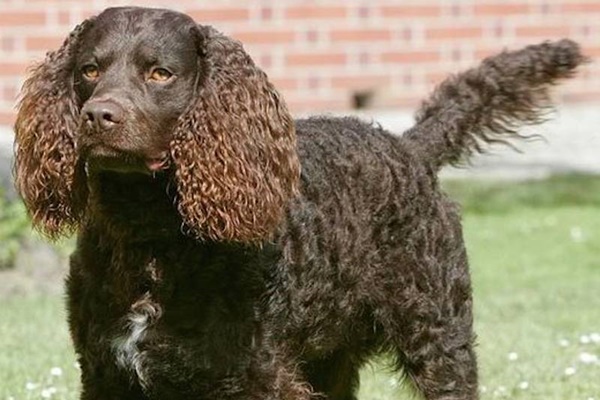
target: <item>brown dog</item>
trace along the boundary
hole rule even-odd
[[[35,69],[25,84],[16,125],[16,183],[37,228],[53,238],[76,230],[79,239],[67,283],[70,328],[82,370],[82,400],[172,399],[308,399],[318,395],[337,400],[355,399],[359,368],[369,356],[387,350],[426,399],[477,399],[477,371],[473,346],[471,285],[457,208],[439,189],[436,174],[441,167],[481,149],[481,144],[518,136],[514,130],[520,123],[536,123],[549,102],[547,89],[559,79],[569,77],[583,59],[576,44],[567,40],[538,45],[488,58],[480,66],[445,81],[419,111],[415,127],[400,137],[353,118],[319,117],[293,121],[278,93],[238,43],[176,11],[138,8],[111,8],[79,25],[60,48]]]

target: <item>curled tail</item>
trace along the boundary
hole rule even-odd
[[[415,126],[403,134],[406,139],[413,142],[426,162],[438,169],[447,164],[454,164],[476,152],[482,152],[484,143],[504,142],[512,137],[522,137],[516,132],[519,125],[541,123],[545,114],[552,105],[548,89],[559,80],[571,77],[577,66],[586,61],[577,44],[570,40],[564,40],[529,46],[517,51],[505,52],[485,59],[480,66],[447,79],[437,87],[429,99],[425,101],[417,113]]]

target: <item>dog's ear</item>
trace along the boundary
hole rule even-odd
[[[194,103],[180,119],[171,144],[171,156],[174,163],[178,195],[178,207],[188,231],[195,237],[217,240],[255,242],[267,238],[280,221],[287,203],[297,189],[300,168],[296,150],[294,122],[283,101],[266,76],[253,62],[240,43],[220,34],[212,28],[199,26],[196,32],[200,58],[198,91]]]
[[[78,170],[78,159],[75,148],[74,135],[78,122],[79,111],[73,88],[73,72],[74,56],[80,36],[91,20],[87,20],[73,30],[58,50],[48,53],[44,62],[32,69],[22,88],[15,128],[15,159],[14,170],[16,187],[24,201],[35,227],[52,239],[71,232],[76,226],[83,208],[86,188],[85,183],[78,183],[83,172]]]

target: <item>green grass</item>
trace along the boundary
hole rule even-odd
[[[63,302],[60,297],[17,297],[2,300],[0,311],[0,400],[12,398],[16,400],[29,399],[41,399],[41,391],[54,386],[57,391],[53,399],[76,399],[78,376],[78,372],[74,365],[75,357],[69,341]],[[51,375],[51,370],[56,367],[61,368],[62,376]],[[36,386],[31,390],[26,389],[27,384]]]
[[[581,344],[579,339],[582,335],[600,331],[600,178],[575,176],[518,184],[500,184],[465,182],[450,182],[445,187],[465,205],[464,229],[471,262],[476,310],[476,328],[479,338],[478,352],[483,400],[503,398],[509,399],[550,400],[600,399],[600,364],[585,364],[578,359],[583,351],[600,356],[600,343]],[[58,393],[52,398],[69,400],[77,398],[78,372],[73,366],[74,358],[68,339],[62,299],[26,297],[3,300],[0,309],[0,399],[39,399],[42,388],[55,386]],[[362,370],[360,400],[379,400],[412,397],[398,383],[397,379],[377,363]],[[49,373],[52,367],[62,367],[63,376],[54,377]],[[572,376],[565,375],[565,369],[572,366],[577,372]],[[26,390],[27,382],[39,384],[34,390]],[[512,361],[507,357],[513,351],[519,357]],[[523,381],[530,386],[525,390],[518,388]],[[568,340],[568,346],[558,345],[561,340]]]
[[[2,187],[0,187],[0,270],[9,268],[13,265],[17,251],[21,242],[30,236],[30,228],[23,204],[20,202],[7,200],[3,191]]]
[[[555,175],[547,179],[517,182],[511,182],[460,180],[452,180],[444,182],[444,188],[453,198],[457,199],[465,211],[469,213],[503,213],[524,207],[549,208],[564,206],[589,206],[596,207],[600,206],[600,176],[577,174]]]

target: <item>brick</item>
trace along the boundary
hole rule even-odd
[[[285,10],[285,18],[292,19],[306,19],[310,20],[321,19],[332,19],[345,18],[347,15],[347,7],[333,6],[329,7],[325,6],[314,6],[300,6],[290,7]]]
[[[45,8],[50,7],[55,7],[59,5],[61,6],[65,5],[78,4],[84,3],[84,1],[78,0],[27,0],[27,3],[36,3],[39,5],[43,5]],[[91,1],[86,1],[87,3],[91,3]]]
[[[0,125],[10,126],[14,125],[16,118],[15,112],[13,111],[0,111]]]
[[[254,56],[254,60],[260,68],[267,69],[271,68],[273,65],[273,58],[272,54],[267,53],[259,56]]]
[[[331,111],[338,110],[342,110],[351,108],[351,96],[343,97],[345,96],[336,96],[335,98],[329,99],[320,99],[312,96],[310,99],[304,99],[296,98],[288,101],[288,106],[293,113],[307,113],[327,110]]]
[[[29,65],[23,62],[3,62],[0,68],[0,76],[13,76],[24,75]]]
[[[378,87],[390,84],[390,77],[384,74],[378,75],[374,75],[360,74],[362,75],[350,76],[334,76],[331,82],[333,87],[337,89],[342,88],[355,89],[353,90],[362,89],[366,89]]]
[[[392,107],[396,109],[414,109],[418,108],[421,104],[423,100],[423,96],[418,94],[414,94],[404,97],[394,97],[388,100],[385,105],[389,107]]]
[[[272,78],[271,76],[270,80],[277,90],[284,91],[293,91],[297,90],[299,86],[299,82],[297,78],[280,77]]]
[[[449,11],[451,16],[456,17],[458,17],[466,13],[468,9],[469,9],[467,5],[463,5],[456,3],[454,3],[449,6]]]
[[[415,78],[412,73],[408,72],[401,75],[401,81],[404,86],[412,86],[415,82]]]
[[[0,48],[2,51],[11,52],[15,50],[17,46],[17,40],[13,37],[7,35],[3,35],[0,39]]]
[[[585,36],[591,36],[593,33],[593,29],[592,27],[588,25],[583,25],[585,26],[577,27],[577,34],[579,34]]]
[[[515,32],[517,36],[522,37],[545,38],[555,37],[556,38],[561,37],[568,36],[570,32],[569,28],[566,26],[547,25],[549,26],[537,25],[539,26],[521,26],[516,28]]]
[[[344,65],[347,61],[347,56],[343,53],[293,53],[286,56],[286,64],[289,66],[310,66],[333,65]]]
[[[321,35],[319,31],[313,30],[307,30],[303,35],[306,41],[310,43],[315,43],[319,42],[320,38]]]
[[[71,23],[71,16],[70,12],[66,11],[60,11],[58,14],[58,23],[61,25],[70,25]]]
[[[431,6],[425,5],[421,6],[415,5],[398,5],[396,6],[381,6],[380,12],[383,17],[390,18],[403,18],[426,17],[436,17],[441,15],[441,6]]]
[[[498,22],[494,24],[492,28],[493,35],[496,37],[502,37],[506,34],[508,30],[504,23],[500,22]]]
[[[260,10],[260,16],[261,20],[272,20],[273,18],[273,8],[271,7],[262,7]]]
[[[391,52],[385,52],[381,54],[381,61],[385,63],[403,63],[407,64],[426,63],[437,62],[440,58],[440,53],[433,51],[395,51]]]
[[[232,36],[239,40],[245,44],[288,44],[294,42],[295,38],[295,34],[292,30],[282,31],[277,31],[266,29],[264,30],[240,31],[232,32]]]
[[[371,53],[364,51],[366,52],[361,52],[358,56],[358,62],[361,66],[368,67],[369,67],[371,63],[372,57]]]
[[[498,54],[504,50],[504,48],[500,47],[496,48],[480,48],[476,50],[475,51],[474,56],[476,60],[481,60],[490,56],[496,55]]]
[[[600,12],[600,3],[596,1],[592,2],[584,3],[577,3],[567,2],[561,5],[561,10],[565,12],[584,13],[596,13]]]
[[[431,28],[426,31],[426,35],[427,39],[434,40],[438,40],[449,39],[451,40],[469,38],[479,38],[482,34],[482,28],[478,27],[449,27],[445,28]]]
[[[306,83],[309,89],[314,90],[316,90],[323,86],[323,79],[320,79],[322,78],[316,76],[312,76],[307,79]]]
[[[585,56],[596,58],[600,57],[600,46],[596,46],[594,42],[594,45],[584,45],[582,49],[583,54],[587,55]]]
[[[12,84],[5,84],[2,90],[2,99],[3,101],[7,101],[12,104],[13,102],[14,104],[17,99],[19,91],[16,85]]]
[[[371,8],[366,6],[363,6],[358,8],[358,17],[361,19],[367,19],[371,16],[372,12]]]
[[[463,2],[456,0],[449,3],[429,1],[371,1],[283,2],[263,1],[253,5],[242,2],[227,1],[207,3],[205,9],[195,0],[182,0],[172,6],[191,14],[196,20],[220,26],[246,44],[260,66],[271,73],[271,80],[295,111],[335,110],[352,108],[354,92],[388,90],[391,94],[375,101],[376,106],[409,105],[413,98],[421,99],[426,95],[425,89],[447,77],[450,70],[501,51],[504,46],[513,49],[527,43],[572,35],[582,43],[584,53],[593,58],[600,58],[600,43],[596,39],[598,32],[594,17],[600,13],[600,2],[592,0],[565,0],[532,2],[528,0],[494,0]],[[43,60],[44,53],[59,48],[73,24],[100,11],[98,4],[112,5],[123,2],[115,0],[11,0],[0,13],[0,55],[3,62],[0,70],[0,116],[10,123],[14,121],[12,97],[28,66],[27,59]],[[579,75],[572,86],[565,85],[558,96],[568,101],[600,101],[600,67],[591,63]],[[467,53],[453,52],[451,45],[469,42]],[[139,5],[161,5],[151,0],[139,0]],[[344,51],[346,47],[354,50],[349,54]]]
[[[458,48],[454,48],[449,51],[449,57],[452,61],[457,63],[461,61],[465,56],[462,50]]]
[[[544,15],[550,14],[558,11],[559,10],[558,5],[547,3],[549,2],[544,2],[540,5],[538,5],[539,11]]]
[[[330,35],[332,40],[338,42],[353,42],[376,41],[389,41],[392,35],[390,31],[385,29],[352,29],[348,30],[336,30],[332,31]]]
[[[244,21],[250,19],[250,11],[246,8],[227,8],[209,9],[204,8],[200,9],[191,9],[187,10],[187,14],[191,16],[196,22],[213,22],[236,21]]]
[[[46,51],[58,49],[62,44],[66,36],[66,33],[65,36],[55,36],[51,35],[45,36],[31,36],[26,38],[25,45],[27,50],[40,51]]]
[[[3,10],[0,14],[0,26],[5,27],[37,26],[45,24],[46,20],[46,15],[44,12],[22,11],[7,11]]]
[[[450,74],[446,71],[440,70],[438,71],[432,72],[427,74],[425,78],[426,83],[431,87],[435,86],[439,84],[445,80]]]
[[[523,14],[530,12],[530,6],[527,4],[512,4],[497,3],[493,4],[474,4],[474,11],[475,15],[480,16],[489,16],[498,17],[510,15]]]

